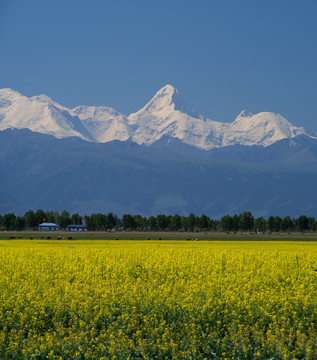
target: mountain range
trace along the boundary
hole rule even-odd
[[[251,114],[244,111],[231,123],[223,123],[204,118],[189,107],[181,98],[177,90],[169,85],[162,88],[141,110],[127,116],[110,107],[98,106],[80,106],[70,110],[44,95],[28,98],[15,91],[8,89],[0,89],[0,213],[13,212],[20,215],[30,209],[61,210],[83,214],[113,212],[119,215],[129,213],[149,216],[161,213],[187,215],[192,212],[198,215],[203,213],[215,218],[248,210],[256,216],[287,215],[296,217],[302,214],[316,217],[317,207],[317,136],[315,132],[291,125],[283,116],[267,112]]]
[[[110,107],[102,106],[79,106],[73,109],[66,108],[45,95],[36,96],[28,98],[10,89],[0,89],[0,130],[10,129],[28,129],[32,131],[55,136],[57,138],[65,138],[74,136],[90,142],[106,143],[114,140],[125,141],[129,140],[140,145],[150,146],[163,141],[167,143],[175,140],[198,149],[207,150],[235,145],[251,146],[255,145],[268,146],[282,139],[291,138],[301,135],[317,138],[317,133],[293,126],[281,115],[268,112],[253,114],[243,110],[232,123],[225,123],[208,119],[191,109],[180,96],[178,90],[170,85],[166,85],[156,93],[154,97],[140,110],[127,116]]]

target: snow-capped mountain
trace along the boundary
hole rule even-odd
[[[224,123],[207,119],[188,108],[179,95],[178,91],[170,85],[167,85],[159,90],[152,100],[136,113],[130,115],[128,118],[130,125],[134,125],[136,129],[132,137],[133,141],[139,144],[151,145],[160,139],[164,136],[180,140],[184,143],[206,150],[217,147],[221,147],[239,144],[242,145],[257,145],[268,146],[279,140],[286,138],[292,138],[298,135],[304,134],[308,135],[305,129],[293,126],[281,115],[268,112],[262,112],[258,114],[251,114],[246,111],[242,111],[233,123]]]
[[[71,111],[77,115],[96,142],[109,142],[113,140],[117,140],[124,141],[128,140],[131,136],[132,132],[128,125],[126,116],[120,113],[114,109],[110,107],[100,106],[79,106]]]
[[[0,89],[0,130],[4,130],[10,128],[22,129],[26,128],[39,133],[52,135],[58,138],[62,138],[76,136],[86,140],[94,140],[77,116],[73,115],[70,110],[60,105],[45,95],[37,96],[30,98],[24,96],[17,92],[10,89]]]
[[[146,104],[142,109],[128,117],[129,125],[136,127],[132,139],[135,143],[150,145],[161,139],[163,137],[176,138],[187,144],[207,150],[214,147],[221,146],[219,139],[222,135],[225,124],[204,118],[200,115],[196,113],[187,106],[180,97],[178,91],[170,85],[167,85],[159,90],[149,103]]]
[[[238,144],[251,146],[252,145],[257,145],[268,146],[282,139],[288,138],[292,138],[299,135],[309,135],[304,128],[292,126],[282,115],[269,112],[263,112],[256,114],[249,113],[244,110],[238,116],[233,123],[227,124],[227,128],[225,131],[222,142],[222,146],[226,146]]]
[[[244,111],[231,123],[225,123],[205,118],[194,111],[183,101],[178,92],[172,85],[165,85],[141,110],[127,116],[110,107],[100,106],[81,106],[71,109],[62,106],[45,95],[36,96],[28,98],[17,92],[10,89],[0,89],[0,130],[11,128],[21,129],[26,128],[32,131],[52,135],[58,138],[64,138],[74,136],[93,142],[109,142],[113,140],[125,141],[129,139],[135,143],[149,146],[163,139],[177,140],[183,143],[205,150],[233,145],[255,145],[268,146],[279,140],[293,137],[304,134],[310,137],[317,137],[317,134],[300,127],[292,126],[285,118],[280,115],[268,112],[253,114]]]

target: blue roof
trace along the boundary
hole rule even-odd
[[[45,223],[47,222],[39,224],[39,226],[54,227],[54,226],[57,227],[58,225],[54,223]]]

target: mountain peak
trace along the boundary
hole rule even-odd
[[[40,95],[34,96],[30,98],[31,100],[35,102],[39,102],[44,104],[53,106],[57,108],[62,111],[69,111],[69,109],[61,105],[48,96],[44,94],[42,94]]]
[[[0,92],[1,96],[10,95],[23,96],[22,94],[17,91],[10,88],[2,88],[1,90],[0,88]]]
[[[31,97],[32,100],[48,103],[55,103],[50,97],[44,94],[40,94],[42,95],[39,95]]]
[[[238,118],[242,117],[246,117],[248,118],[253,116],[254,114],[246,110],[242,110],[238,116]]]
[[[175,109],[175,103],[179,102],[180,97],[177,89],[175,88],[171,85],[167,84],[157,92],[153,98],[147,103],[143,109],[140,110],[143,112],[155,112],[169,109],[170,108]]]
[[[304,129],[293,126],[281,115],[268,112],[253,114],[244,110],[239,115],[233,123],[223,123],[204,118],[191,109],[183,100],[175,86],[168,84],[156,92],[153,98],[138,112],[126,116],[109,107],[97,107],[81,106],[71,110],[59,104],[46,95],[34,96],[30,98],[24,96],[18,92],[10,89],[0,89],[0,131],[9,128],[27,128],[33,131],[53,135],[58,138],[76,136],[90,141],[107,142],[114,140],[125,141],[129,139],[136,143],[149,146],[163,138],[173,139],[206,150],[216,147],[230,146],[238,144],[246,146],[257,145],[268,146],[277,141],[286,138],[292,138],[298,135],[306,134],[312,137],[316,137],[316,133],[308,133]]]
[[[9,88],[2,88],[4,89],[0,89],[0,107],[6,107],[11,106],[12,103],[20,100],[25,98],[22,94],[17,91],[13,90]]]
[[[200,115],[188,106],[180,96],[178,91],[173,85],[167,84],[159,90],[157,92],[154,96],[142,109],[135,113],[129,116],[130,119],[146,114],[156,114],[160,113],[163,117],[168,114],[175,111],[179,111],[186,114],[196,118],[200,118]]]
[[[156,95],[167,96],[173,96],[175,94],[179,95],[178,94],[178,90],[173,86],[169,84],[167,84],[159,90],[156,94]]]

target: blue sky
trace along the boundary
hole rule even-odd
[[[317,1],[268,0],[264,1],[192,0],[128,1],[124,0],[84,1],[0,0],[0,88],[8,87],[30,96],[45,93],[63,105],[70,107],[81,105],[107,105],[127,114],[138,110],[163,86],[168,83],[174,85],[186,101],[198,112],[214,120],[232,122],[243,108],[252,112],[269,111],[280,113],[295,125],[317,129],[316,105],[317,63]]]

